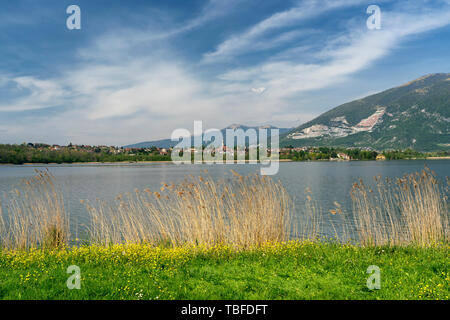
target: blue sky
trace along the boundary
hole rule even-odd
[[[122,145],[136,142],[169,137],[175,128],[192,129],[194,120],[203,120],[205,128],[221,128],[233,123],[296,126],[338,105],[403,83],[429,73],[450,72],[450,0],[383,1],[333,0],[312,1],[200,0],[191,1],[115,0],[80,1],[50,0],[20,0],[0,2],[0,143],[35,142]],[[66,8],[74,3],[81,8],[81,30],[69,30],[66,26]],[[381,8],[381,30],[369,30],[365,24],[369,16],[365,11],[373,3]]]

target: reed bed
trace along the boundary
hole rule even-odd
[[[405,175],[401,178],[393,180],[388,178],[383,179],[379,176],[374,177],[375,186],[371,187],[365,184],[362,180],[354,184],[351,193],[353,204],[353,215],[359,243],[366,246],[375,245],[400,245],[411,244],[424,247],[433,245],[443,241],[448,241],[449,231],[449,219],[448,196],[449,181],[447,177],[445,184],[439,183],[435,173],[428,168],[426,168],[420,172]]]
[[[158,191],[145,190],[118,196],[113,204],[99,201],[94,205],[86,204],[92,220],[90,231],[91,237],[95,242],[104,244],[129,242],[134,243],[145,242],[155,244],[166,243],[174,246],[186,243],[208,245],[227,244],[242,248],[258,245],[268,242],[277,242],[289,240],[291,234],[292,206],[288,193],[280,182],[276,182],[269,177],[256,175],[242,176],[233,171],[233,176],[226,180],[215,181],[210,177],[196,177],[190,176],[178,185],[164,183]]]
[[[20,185],[9,193],[4,195],[0,201],[0,243],[2,248],[18,249],[42,247],[47,248],[61,247],[65,245],[70,237],[69,232],[69,219],[64,206],[64,202],[62,196],[54,182],[54,178],[48,170],[42,171],[36,170],[36,176],[28,180],[24,180]]]
[[[187,244],[212,246],[222,244],[240,248],[258,247],[269,242],[281,242],[293,239],[319,241],[324,234],[329,234],[330,227],[334,228],[335,240],[342,242],[351,241],[363,246],[393,245],[397,246],[410,245],[425,247],[448,241],[449,234],[448,181],[441,183],[432,171],[426,168],[422,171],[410,174],[394,180],[375,177],[374,184],[367,184],[362,180],[354,184],[351,193],[353,208],[351,213],[344,212],[340,204],[335,201],[335,208],[326,213],[313,197],[311,190],[306,189],[306,202],[300,214],[294,214],[293,202],[281,182],[266,176],[251,175],[243,176],[235,173],[217,182],[207,175],[197,177],[189,176],[179,184],[163,184],[159,190],[145,189],[117,196],[114,201],[84,201],[90,218],[87,242],[104,245],[123,243],[146,243],[154,245],[177,246]],[[42,248],[56,248],[68,245],[70,238],[69,216],[65,209],[62,195],[54,181],[54,177],[47,171],[37,171],[36,176],[11,192],[0,197],[0,246],[7,249]],[[339,231],[335,227],[334,222],[338,222]]]

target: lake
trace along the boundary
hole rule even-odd
[[[0,193],[8,192],[19,185],[22,180],[33,176],[36,169],[43,169],[48,168],[54,176],[63,193],[67,210],[70,214],[72,225],[85,225],[89,222],[87,210],[80,200],[112,200],[119,194],[146,188],[153,190],[159,189],[162,183],[169,183],[183,180],[186,175],[205,175],[204,170],[208,169],[208,174],[214,179],[226,179],[230,177],[230,168],[244,175],[252,173],[259,173],[259,164],[201,164],[177,165],[170,163],[118,163],[116,164],[26,165],[19,166],[9,165],[0,165]],[[305,189],[310,188],[313,198],[318,201],[323,210],[323,215],[327,214],[332,221],[334,217],[329,215],[329,210],[335,208],[334,201],[343,205],[345,215],[351,212],[351,199],[349,194],[352,184],[361,178],[367,182],[372,181],[374,176],[379,175],[386,177],[400,177],[404,174],[422,170],[425,165],[434,171],[439,178],[443,179],[450,174],[450,160],[397,160],[393,161],[349,161],[281,162],[278,174],[271,177],[281,181],[293,199],[295,204],[296,215],[302,214],[305,201]],[[332,233],[331,226],[324,226],[328,233]]]

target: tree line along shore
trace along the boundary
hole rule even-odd
[[[0,144],[0,164],[45,164],[54,163],[58,164],[67,163],[104,163],[127,162],[162,162],[171,161],[171,155],[172,149],[159,148],[155,147],[145,148],[127,148],[107,146],[70,145],[66,146],[26,143],[19,145]],[[274,150],[268,152],[278,152],[280,161],[349,160],[387,160],[410,159],[427,159],[431,158],[440,159],[446,159],[450,158],[450,151],[422,152],[410,149],[402,150],[392,150],[378,151],[366,149],[352,148],[326,147],[309,147],[295,148],[289,146]],[[238,152],[236,147],[233,151],[225,149],[223,156],[226,157],[226,152],[234,152],[234,159],[238,160]],[[249,160],[249,154],[247,147],[245,151],[245,159]],[[192,159],[194,156],[194,152],[192,152]]]

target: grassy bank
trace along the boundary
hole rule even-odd
[[[340,244],[304,242],[290,242],[264,245],[256,249],[234,250],[227,246],[162,248],[143,245],[114,245],[109,247],[95,246],[49,251],[38,250],[18,251],[3,251],[0,255],[0,298],[5,299],[441,299],[448,300],[450,295],[450,271],[448,260],[449,245],[442,245],[430,248],[406,247],[361,247]],[[365,272],[370,265],[377,265],[381,270],[381,290],[369,290],[365,284],[369,275]],[[66,283],[69,276],[66,272],[69,265],[78,265],[81,270],[81,289],[68,290]]]

